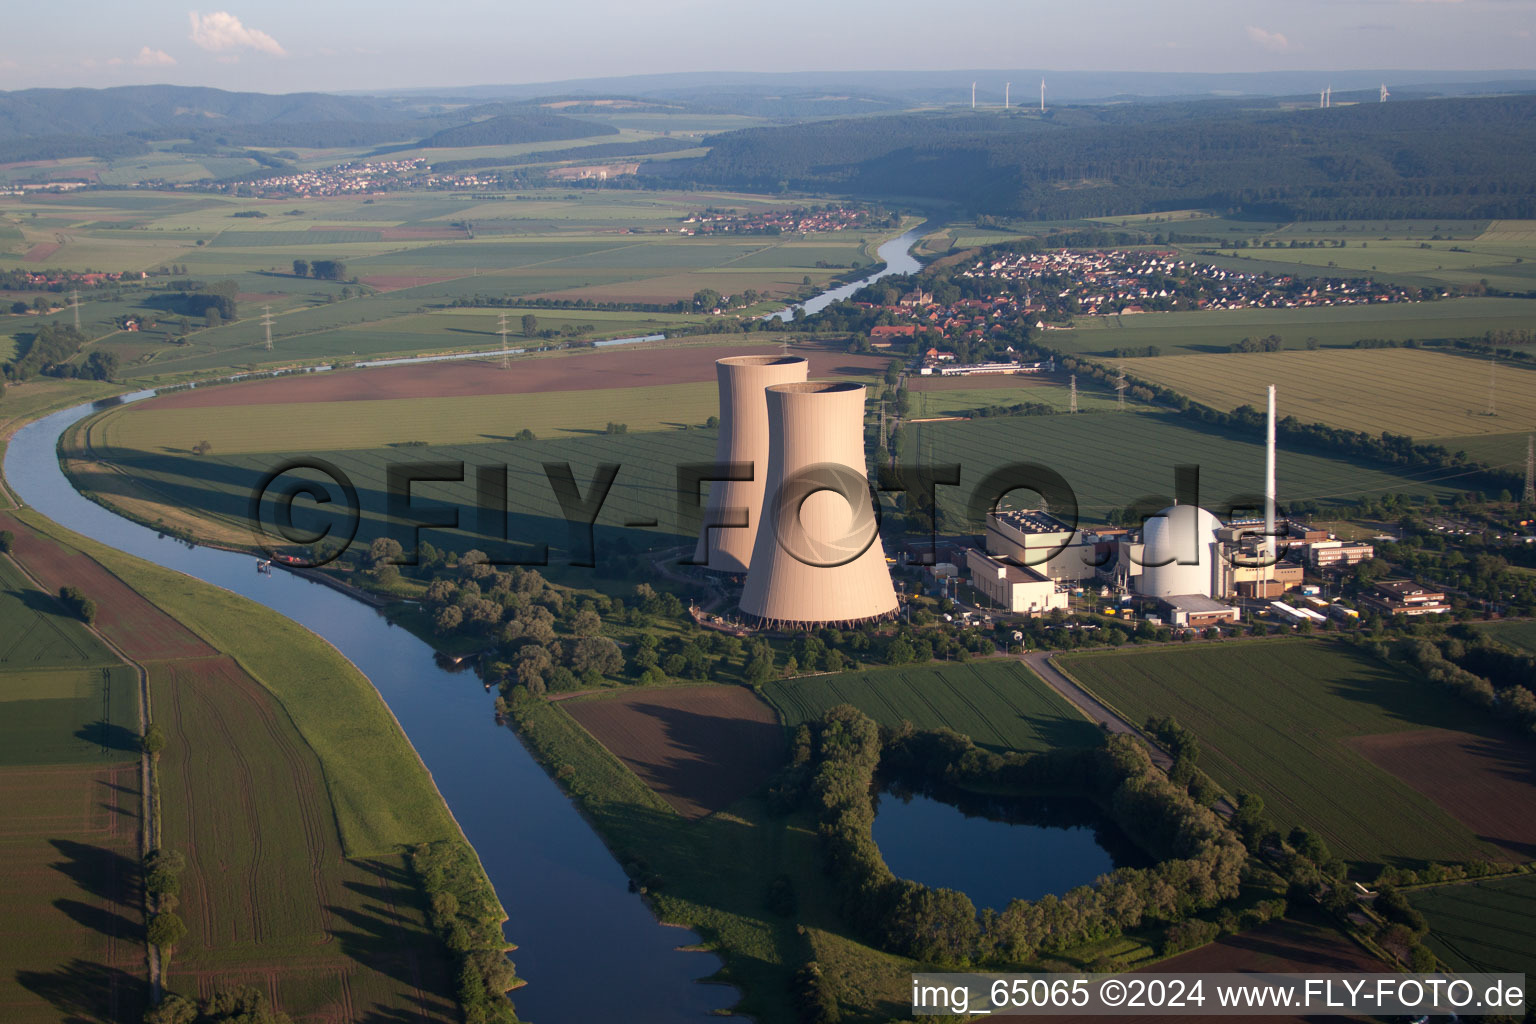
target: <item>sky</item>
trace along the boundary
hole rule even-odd
[[[166,83],[264,92],[347,91],[523,83],[676,71],[795,71],[1044,67],[1055,70],[1242,71],[1384,69],[1469,70],[1536,69],[1536,0],[1187,0],[1158,4],[1137,0],[881,0],[762,0],[753,4],[716,0],[583,0],[579,3],[465,0],[441,7],[402,0],[274,0],[223,7],[192,7],[164,0],[109,4],[84,0],[65,9],[37,3],[8,5],[0,51],[0,90]]]

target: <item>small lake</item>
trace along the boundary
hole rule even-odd
[[[977,907],[1002,911],[1013,898],[1032,900],[1051,893],[1061,895],[1121,866],[1144,866],[1148,859],[1092,804],[1084,800],[1055,798],[995,799],[961,796],[958,805],[924,794],[887,789],[879,793],[872,835],[893,874],[933,887],[958,890],[968,895]]]

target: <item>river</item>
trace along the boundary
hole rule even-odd
[[[104,406],[87,404],[48,416],[17,431],[5,452],[4,475],[15,495],[49,519],[104,544],[240,594],[290,617],[330,642],[366,674],[394,713],[480,858],[509,916],[508,937],[520,947],[512,957],[527,985],[513,994],[520,1016],[540,1024],[621,1020],[641,1024],[678,1024],[722,1019],[717,1013],[737,1001],[733,989],[695,984],[719,965],[712,955],[677,951],[698,938],[687,931],[661,926],[638,896],[629,891],[627,876],[575,807],[519,742],[492,721],[491,698],[473,677],[439,668],[431,647],[370,608],[336,591],[285,573],[257,574],[251,556],[188,545],[120,517],[76,493],[57,463],[57,441],[65,429]],[[910,272],[920,265],[909,253],[921,230],[916,227],[878,249],[886,268],[858,282],[832,290],[804,304],[812,312],[885,274]],[[137,401],[154,396],[146,390],[113,401]]]

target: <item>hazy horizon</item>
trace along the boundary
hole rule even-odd
[[[454,7],[452,17],[432,18],[398,0],[369,5],[302,5],[291,0],[207,10],[153,0],[140,6],[97,6],[60,33],[55,14],[28,5],[11,12],[7,42],[0,45],[0,89],[172,84],[257,92],[439,90],[683,72],[728,73],[915,71],[948,72],[972,68],[1048,67],[1056,72],[1218,73],[1370,70],[1458,71],[1475,74],[1535,70],[1536,5],[1508,0],[1301,0],[1283,7],[1250,1],[1188,0],[1176,14],[1145,5],[1091,0],[1070,6],[990,0],[942,12],[905,0],[877,4],[859,0],[833,6],[790,0],[769,11],[719,9],[694,0],[642,7],[605,0],[591,0],[574,19],[568,9],[519,9],[473,0]]]

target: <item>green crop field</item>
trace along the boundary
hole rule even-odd
[[[1107,513],[1146,495],[1173,497],[1175,465],[1192,464],[1199,466],[1201,504],[1219,511],[1233,496],[1261,493],[1264,457],[1261,437],[1236,438],[1172,412],[1128,412],[1008,417],[909,425],[902,433],[901,458],[928,463],[961,465],[961,486],[938,488],[940,507],[948,533],[980,532],[980,524],[967,522],[965,507],[972,487],[997,468],[1010,463],[1040,463],[1063,475],[1075,492],[1082,520],[1102,523]],[[1463,488],[1461,478],[1427,470],[1397,471],[1360,462],[1281,448],[1276,462],[1280,502],[1312,500],[1324,505],[1390,493],[1434,494],[1447,501]],[[1262,407],[1262,391],[1253,400]]]
[[[1026,668],[1012,659],[908,668],[878,669],[773,682],[764,687],[764,695],[790,728],[819,718],[827,709],[842,704],[852,704],[886,727],[897,727],[905,720],[920,729],[949,728],[971,737],[978,744],[993,750],[1031,752],[1067,746],[1094,746],[1101,740],[1100,730]]]
[[[1477,628],[1498,640],[1536,654],[1536,621],[1508,621],[1477,624]]]
[[[477,395],[453,397],[231,406],[210,417],[206,408],[139,409],[130,414],[105,418],[93,432],[93,442],[113,452],[184,453],[200,440],[210,441],[214,452],[231,455],[278,449],[327,451],[420,441],[435,445],[466,445],[508,439],[526,427],[542,438],[601,434],[608,422],[625,423],[631,431],[676,430],[687,425],[700,426],[719,409],[717,386],[710,383],[686,383],[659,386],[514,395]]]
[[[1432,302],[1379,304],[1305,309],[1204,310],[1107,317],[1077,317],[1071,331],[1050,331],[1042,336],[1043,343],[1067,353],[1112,358],[1115,350],[1158,346],[1164,354],[1225,353],[1244,337],[1281,336],[1287,348],[1303,349],[1308,338],[1316,338],[1323,347],[1350,347],[1360,339],[1416,340],[1479,337],[1490,331],[1530,329],[1536,316],[1536,300],[1513,298],[1462,298]],[[1140,360],[1127,360],[1127,368],[1133,373]]]
[[[1457,972],[1512,972],[1536,977],[1536,877],[1524,876],[1431,888],[1410,893],[1410,903],[1424,915],[1430,926],[1428,944],[1440,959]]]
[[[1422,439],[1506,432],[1536,423],[1536,368],[1516,363],[1492,369],[1487,360],[1420,349],[1362,349],[1163,356],[1129,361],[1128,373],[1173,389],[1211,407],[1227,411],[1246,404],[1262,409],[1266,385],[1276,383],[1279,415],[1376,434],[1386,431]],[[1492,382],[1497,416],[1486,415]]]
[[[0,766],[68,764],[99,764],[138,757],[138,676],[129,666],[117,665],[84,670],[0,671]]]
[[[37,589],[8,557],[0,556],[0,671],[28,671],[45,668],[64,668],[75,669],[116,664],[119,660],[52,596]]]
[[[1490,728],[1476,710],[1424,682],[1414,680],[1352,648],[1333,641],[1286,640],[1078,655],[1057,659],[1060,667],[1136,724],[1152,716],[1171,715],[1197,735],[1202,749],[1201,764],[1229,792],[1250,791],[1263,796],[1268,813],[1284,831],[1301,824],[1320,833],[1335,854],[1357,862],[1464,860],[1491,857],[1497,852],[1444,810],[1351,748],[1350,739],[1417,729],[1459,729],[1482,737]]]

